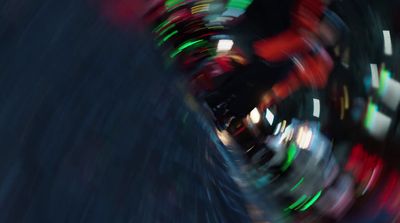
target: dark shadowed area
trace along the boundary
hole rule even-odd
[[[146,36],[139,36],[115,26],[101,16],[97,10],[83,1],[73,0],[50,1],[2,0],[0,4],[0,222],[97,222],[130,222],[134,223],[145,222],[159,223],[175,222],[249,222],[240,194],[225,170],[224,162],[220,158],[207,133],[197,122],[195,116],[185,105],[183,95],[176,86],[176,74],[165,70],[160,56]]]

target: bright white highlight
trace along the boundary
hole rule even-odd
[[[268,109],[266,109],[266,112],[265,117],[270,125],[272,125],[274,120],[274,114]]]
[[[377,64],[370,64],[371,74],[372,87],[376,89],[380,88],[379,87],[379,80],[378,69]]]
[[[315,99],[314,97],[313,102],[313,116],[319,118],[320,116],[320,101],[319,99]]]
[[[391,36],[389,31],[387,30],[383,30],[384,44],[384,51],[385,55],[388,55],[389,56],[393,54],[392,47]]]
[[[217,52],[226,52],[231,50],[233,46],[233,44],[234,44],[232,40],[224,39],[220,39],[222,40],[219,40],[217,47]]]
[[[261,117],[261,116],[257,108],[254,108],[250,113],[250,119],[253,124],[257,124],[260,121]]]
[[[302,127],[299,128],[296,138],[296,142],[299,148],[302,149],[306,149],[310,146],[313,134],[311,130],[307,127],[302,126]]]

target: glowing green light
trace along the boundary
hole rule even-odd
[[[175,30],[174,31],[162,39],[163,40],[159,42],[158,45],[159,46],[160,46],[169,39],[173,36],[177,34],[179,32]]]
[[[322,191],[320,191],[306,203],[304,205],[300,210],[301,211],[305,211],[310,207],[318,200],[322,193]]]
[[[199,40],[195,41],[188,41],[184,43],[176,50],[169,56],[172,58],[173,58],[185,49],[192,46],[196,45],[200,45],[205,43],[205,41],[203,40]]]
[[[383,96],[386,91],[388,86],[388,83],[387,85],[389,78],[390,80],[391,75],[390,71],[387,70],[383,68],[380,75],[380,82],[378,91],[379,95]]]
[[[252,3],[252,0],[230,0],[227,5],[228,8],[235,8],[239,9],[246,10],[248,6]]]
[[[166,8],[169,9],[170,9],[175,6],[183,2],[183,0],[167,0],[165,3]]]
[[[175,27],[175,24],[172,24],[166,28],[161,32],[159,34],[160,38],[162,36],[170,30]]]
[[[285,211],[290,210],[292,210],[298,208],[300,206],[306,201],[307,197],[306,195],[302,195],[298,200],[293,203],[288,207],[285,210]]]
[[[377,105],[370,102],[368,105],[366,118],[365,119],[364,124],[367,129],[368,127],[368,129],[372,127],[372,125],[375,113],[379,110],[378,109]]]
[[[174,31],[165,37],[163,39],[164,43],[166,41],[174,35],[175,35],[179,32],[175,30],[176,31]]]
[[[171,21],[169,20],[167,20],[163,22],[156,27],[153,31],[154,32],[158,32],[163,28],[171,23]]]
[[[296,154],[296,149],[297,149],[295,144],[293,143],[291,143],[288,149],[287,153],[287,157],[284,163],[281,168],[281,172],[282,170],[283,172],[287,170],[293,162]]]
[[[304,179],[304,177],[302,177],[296,185],[292,187],[290,191],[291,191],[291,192],[295,190],[303,183]]]
[[[195,41],[190,41],[186,42],[179,47],[178,49],[182,51],[183,50],[193,45],[195,45],[201,42],[203,42],[203,40],[199,40]]]

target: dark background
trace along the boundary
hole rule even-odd
[[[159,53],[155,51],[149,37],[119,27],[100,15],[97,7],[84,1],[72,0],[36,0],[0,0],[0,222],[8,223],[29,222],[129,222],[133,223],[148,222],[154,223],[181,222],[249,222],[240,196],[226,172],[224,165],[207,133],[198,123],[195,115],[184,105],[184,96],[176,86],[176,74],[165,69]]]

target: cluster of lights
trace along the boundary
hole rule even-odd
[[[261,120],[262,115],[258,109],[259,108],[255,108],[250,112],[249,116],[250,120],[253,124],[258,124]],[[274,115],[269,109],[266,109],[264,119],[271,125],[273,124],[275,116]]]

